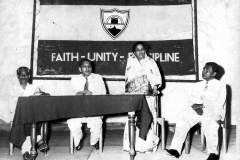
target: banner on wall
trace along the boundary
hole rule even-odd
[[[124,75],[128,54],[131,53],[132,45],[137,41],[143,41],[149,46],[148,51],[148,55],[156,61],[164,75],[192,75],[196,74],[194,56],[192,33],[192,15],[191,0],[182,0],[170,1],[166,0],[158,1],[131,0],[127,1],[97,0],[80,1],[74,0],[70,1],[64,0],[40,0],[39,29],[38,54],[36,55],[37,61],[37,75],[66,75],[79,74],[78,68],[78,64],[81,59],[86,58],[94,62],[95,73],[103,75]]]
[[[113,41],[115,42],[107,41],[58,41],[45,40],[39,41],[38,52],[38,66],[37,75],[58,75],[75,74],[79,74],[78,65],[79,61],[86,58],[94,62],[93,64],[95,64],[94,69],[95,73],[98,73],[104,75],[124,75],[128,54],[132,53],[131,48],[135,41]],[[148,51],[148,55],[154,59],[158,64],[165,75],[189,75],[195,73],[192,52],[192,40],[177,40],[173,41],[144,41],[149,47]]]

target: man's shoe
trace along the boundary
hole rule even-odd
[[[82,138],[79,143],[77,147],[76,148],[77,151],[80,151],[83,147],[84,145],[83,138]]]
[[[99,141],[94,145],[96,150],[100,149],[99,148]]]
[[[49,146],[41,140],[37,143],[37,146],[40,151],[40,152],[44,152],[49,150]]]
[[[29,154],[29,152],[25,152],[23,155],[23,160],[28,160]]]
[[[82,138],[79,143],[77,147],[75,147],[77,151],[79,151],[83,148],[84,144],[84,140],[87,135],[83,132],[83,134]]]
[[[31,154],[28,153],[30,152],[25,152],[23,155],[23,160],[33,160],[34,158],[34,156],[33,158]]]
[[[208,156],[207,160],[219,160],[219,155],[217,155],[214,153],[210,153],[209,158]]]
[[[42,144],[38,146],[38,147],[40,151],[40,152],[44,152],[49,150],[49,146],[45,143],[42,143]]]
[[[180,155],[177,150],[171,149],[168,150],[167,148],[165,151],[167,155],[173,156],[177,158],[181,157],[180,156]]]

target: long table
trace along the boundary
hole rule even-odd
[[[130,144],[130,159],[134,159],[135,154],[136,154],[134,146],[135,142],[135,112],[140,120],[140,124],[139,128],[140,130],[139,137],[145,140],[152,118],[146,99],[144,95],[133,95],[101,95],[79,96],[41,96],[19,97],[18,100],[11,130],[10,135],[10,142],[20,147],[25,140],[26,137],[24,129],[24,124],[32,123],[32,133],[31,138],[32,144],[32,149],[31,154],[36,156],[36,148],[35,150],[36,136],[35,127],[37,122],[46,122],[54,120],[61,119],[80,117],[87,117],[113,114],[122,113],[129,113],[129,124],[130,138],[129,136]]]

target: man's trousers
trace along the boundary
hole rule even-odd
[[[75,147],[78,146],[79,143],[83,136],[82,129],[82,123],[87,123],[88,128],[90,128],[90,132],[91,134],[90,139],[90,143],[91,145],[95,145],[99,140],[100,133],[102,126],[102,117],[85,117],[81,118],[74,118],[67,120],[67,122],[68,126],[72,133],[73,134]]]
[[[198,115],[193,109],[192,112],[189,113],[184,116],[179,117],[178,121],[177,121],[174,135],[170,148],[170,149],[174,149],[177,150],[181,155],[181,152],[182,146],[186,138],[187,134],[192,127],[198,123],[201,122],[203,132],[206,138],[206,142],[208,151],[209,153],[213,153],[218,154],[217,146],[218,144],[218,134],[219,124],[211,117],[203,115]]]

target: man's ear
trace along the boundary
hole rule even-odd
[[[213,77],[214,77],[218,74],[216,72],[213,72]]]
[[[79,66],[79,71],[82,72],[81,66],[80,68]]]

